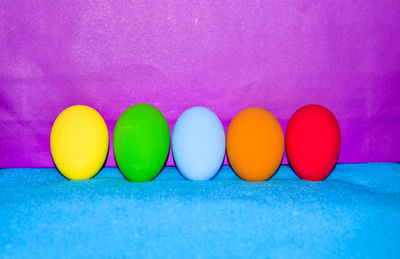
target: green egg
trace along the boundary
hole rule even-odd
[[[113,145],[116,162],[121,172],[129,181],[138,182],[150,181],[156,177],[163,167],[166,161],[169,152],[170,142],[170,134],[168,124],[162,113],[152,105],[141,103],[132,106],[123,112],[118,120],[114,130]]]

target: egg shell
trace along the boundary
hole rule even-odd
[[[256,107],[252,107],[244,110],[237,114],[230,123],[227,133],[227,153],[229,162],[232,168],[239,177],[247,181],[264,181],[272,177],[279,167],[283,156],[284,148],[284,139],[282,129],[277,119],[268,111],[262,108]]]
[[[91,178],[97,174],[104,163],[107,156],[109,144],[109,137],[107,127],[101,115],[94,109],[88,106],[82,105],[76,105],[68,108],[61,112],[55,121],[52,128],[50,138],[51,153],[55,164],[61,173],[67,178],[73,180],[81,180]]]
[[[222,124],[216,114],[204,107],[192,107],[184,112],[178,119],[174,127],[172,138],[172,150],[175,163],[179,171],[186,179],[199,181],[212,179],[217,174],[223,162],[225,151],[225,134]]]
[[[166,161],[169,152],[170,140],[170,134],[168,124],[162,113],[155,107],[148,104],[141,103],[132,106],[125,110],[118,120],[114,130],[113,143],[114,153],[117,165],[121,172],[129,181],[138,182],[150,181],[155,178],[162,169]]]
[[[285,141],[287,156],[290,164],[294,171],[301,179],[313,181],[319,181],[325,179],[332,171],[338,159],[340,148],[341,134],[338,122],[332,112],[323,106],[314,104],[310,104],[302,107],[296,111],[290,119],[287,127]]]

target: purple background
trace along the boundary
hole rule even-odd
[[[207,106],[219,116],[225,127],[238,112],[247,107],[258,106],[270,110],[279,120],[284,130],[291,115],[301,106],[310,103],[319,103],[331,109],[339,121],[342,132],[342,146],[339,162],[400,161],[400,0],[290,1],[286,0],[260,1],[218,1],[214,0],[192,1],[155,0],[143,1],[23,1],[7,0],[0,3],[0,167],[40,167],[53,165],[49,148],[49,137],[53,121],[62,110],[71,105],[78,104],[90,105],[101,113],[109,126],[110,136],[117,119],[126,108],[138,102],[146,102],[156,106],[163,112],[172,128],[179,115],[186,109],[195,105]],[[107,165],[115,165],[111,149]]]

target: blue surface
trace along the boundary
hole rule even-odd
[[[174,168],[166,168],[154,181],[145,183],[130,183],[114,168],[104,168],[94,179],[81,181],[68,181],[54,169],[0,169],[0,257],[99,257],[132,256],[205,257],[298,257],[365,257],[400,258],[400,164],[375,164],[357,164],[338,165],[329,178],[322,182],[310,182],[299,180],[288,166],[281,166],[277,174],[267,182],[257,183],[245,182],[236,177],[229,167],[224,167],[217,177],[207,182],[192,182],[184,180]]]

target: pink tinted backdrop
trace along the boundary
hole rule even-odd
[[[0,5],[0,167],[42,167],[53,166],[49,145],[49,137],[53,121],[61,111],[71,105],[86,104],[98,110],[106,120],[111,137],[117,119],[124,110],[135,103],[144,102],[154,105],[163,112],[172,128],[179,115],[187,108],[198,105],[210,108],[218,115],[226,128],[233,117],[244,108],[258,106],[270,110],[279,120],[284,130],[291,115],[301,106],[310,103],[322,104],[332,110],[340,124],[342,132],[342,145],[339,162],[400,161],[400,0],[329,1],[283,0],[261,1],[231,0],[175,1],[171,0],[127,1],[24,1],[4,0]],[[106,165],[115,165],[112,148]],[[168,165],[173,162],[170,155]]]

